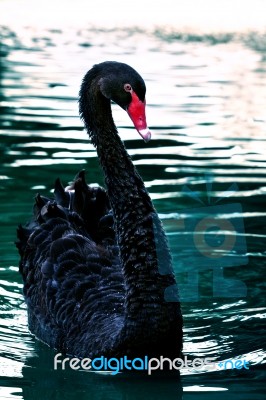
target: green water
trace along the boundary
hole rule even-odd
[[[265,307],[264,274],[266,263],[266,210],[265,205],[266,183],[265,142],[266,64],[266,40],[258,34],[242,36],[192,36],[173,33],[169,35],[160,30],[150,34],[140,31],[78,29],[67,32],[60,30],[33,30],[29,28],[16,31],[1,27],[0,113],[0,149],[1,153],[0,178],[0,228],[1,232],[0,253],[0,295],[1,399],[142,399],[146,398],[221,399],[264,399],[264,380],[265,350],[263,346],[265,331]],[[88,141],[78,116],[77,98],[81,78],[93,64],[108,59],[125,62],[136,68],[145,79],[147,86],[147,118],[154,137],[148,144],[142,142],[125,113],[114,105],[113,114],[120,133],[133,160],[143,178],[166,229],[173,255],[175,271],[181,288],[184,319],[184,353],[194,357],[214,357],[217,362],[232,358],[247,359],[250,364],[250,370],[181,371],[181,380],[172,381],[103,376],[98,374],[72,371],[54,371],[53,366],[54,351],[36,340],[28,331],[25,305],[22,295],[22,284],[18,271],[19,258],[14,244],[17,224],[29,220],[35,193],[50,194],[57,176],[67,185],[80,169],[86,168],[88,182],[103,184],[103,178],[93,146]],[[210,267],[202,259],[195,259],[190,247],[186,248],[179,222],[191,214],[191,209],[201,207],[207,209],[215,205],[219,221],[228,220],[235,228],[236,244],[226,253],[227,265],[222,265],[223,278],[219,278],[216,293],[214,282],[221,268]],[[242,210],[232,208],[232,204],[241,204]],[[198,282],[191,280],[188,273],[198,277]],[[193,229],[185,225],[185,233]],[[224,286],[224,293],[217,292]]]

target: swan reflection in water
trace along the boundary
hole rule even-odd
[[[23,399],[26,400],[39,399],[39,400],[52,398],[55,399],[70,399],[77,398],[80,400],[97,399],[102,398],[112,400],[126,399],[129,400],[143,399],[158,400],[164,399],[182,400],[182,388],[181,381],[178,375],[174,378],[142,375],[136,374],[128,374],[120,373],[117,375],[105,374],[93,372],[75,371],[68,367],[64,370],[60,369],[54,370],[53,365],[53,361],[54,353],[43,344],[37,342],[35,350],[37,354],[27,359],[22,371],[23,375]]]

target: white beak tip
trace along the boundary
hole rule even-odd
[[[143,139],[146,143],[151,139],[151,133],[149,129],[147,128],[139,130],[138,131],[139,133]]]

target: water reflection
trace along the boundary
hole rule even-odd
[[[124,374],[113,376],[90,372],[82,372],[74,371],[69,368],[63,371],[53,369],[53,359],[54,353],[43,345],[38,344],[37,349],[37,353],[34,357],[27,359],[22,371],[23,375],[23,400],[38,398],[43,399],[53,398],[56,399],[73,399],[73,391],[78,399],[99,399],[99,397],[106,399],[135,399],[140,398],[145,399],[160,399],[164,398],[177,400],[182,398],[182,386],[179,378],[158,378],[154,379],[151,377],[125,376]]]

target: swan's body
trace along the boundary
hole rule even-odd
[[[18,246],[21,256],[20,269],[24,282],[24,293],[28,309],[29,328],[38,338],[57,350],[79,357],[111,356],[116,357],[127,355],[138,357],[146,355],[175,357],[179,355],[182,345],[182,319],[179,302],[174,299],[167,300],[166,292],[176,284],[171,267],[171,260],[164,231],[141,178],[138,174],[119,137],[112,118],[110,100],[114,101],[128,112],[140,134],[146,141],[150,138],[145,119],[145,85],[141,77],[130,67],[122,63],[106,62],[95,66],[84,77],[80,93],[80,112],[90,137],[97,150],[99,160],[104,172],[107,190],[86,186],[83,171],[76,178],[71,188],[63,189],[60,180],[56,181],[54,201],[37,195],[34,221],[18,230]]]

